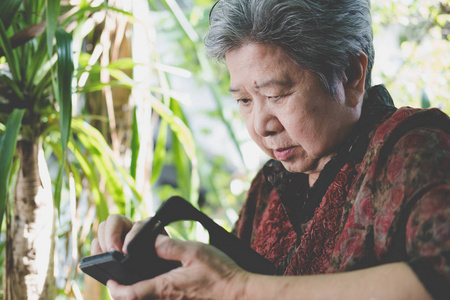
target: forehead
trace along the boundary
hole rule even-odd
[[[230,75],[230,91],[235,91],[240,90],[244,87],[250,87],[258,89],[273,86],[285,87],[297,83],[302,77],[304,70],[294,63],[292,59],[288,56],[282,48],[273,45],[265,44],[259,44],[249,43],[228,52],[225,57]]]

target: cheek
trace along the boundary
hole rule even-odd
[[[258,135],[254,129],[253,124],[253,123],[248,120],[245,120],[246,127],[249,134],[252,140],[256,143],[258,147],[262,150],[268,155],[272,157],[273,155],[271,151],[266,147],[263,141],[263,139],[259,134]]]
[[[261,136],[257,134],[254,128],[252,123],[246,122],[246,127],[249,134],[252,140],[261,148],[263,148],[263,141]]]

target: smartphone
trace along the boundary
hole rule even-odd
[[[155,241],[158,235],[162,233],[165,226],[173,222],[183,220],[199,221],[209,233],[210,244],[221,250],[237,263],[241,267],[250,272],[271,275],[275,275],[275,266],[256,252],[247,244],[223,228],[184,199],[178,196],[174,196],[165,201],[158,210],[153,218],[146,222],[127,246],[128,255],[117,251],[104,253],[83,258],[80,265],[81,270],[105,285],[108,280],[112,279],[121,284],[130,285],[142,280],[149,279],[181,266],[181,262],[163,260],[158,257],[155,250]]]
[[[82,271],[105,285],[108,280],[112,279],[121,284],[126,285],[130,285],[143,280],[149,279],[169,271],[181,265],[179,262],[163,260],[157,257],[154,246],[157,236],[163,232],[163,227],[156,216],[146,222],[127,247],[128,254],[117,251],[113,251],[90,256],[86,257],[81,260],[80,267]]]

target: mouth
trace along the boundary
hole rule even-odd
[[[277,160],[282,161],[289,159],[293,154],[295,147],[285,147],[287,148],[282,148],[274,149],[273,151],[274,155]]]

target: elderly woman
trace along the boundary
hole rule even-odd
[[[450,122],[448,116],[436,109],[424,110],[408,108],[396,109],[386,89],[382,86],[371,87],[371,70],[374,58],[369,0],[220,0],[211,14],[211,29],[206,39],[207,53],[214,59],[225,60],[231,77],[230,92],[238,103],[248,131],[259,147],[272,158],[255,177],[234,230],[237,235],[274,264],[279,276],[252,274],[241,269],[223,253],[209,245],[174,240],[164,236],[158,237],[156,245],[157,254],[164,259],[183,261],[183,266],[152,279],[126,287],[109,280],[108,286],[114,299],[445,299],[450,295]],[[127,242],[133,237],[137,227],[122,216],[112,216],[99,227],[99,239],[93,242],[93,253],[116,249],[126,251]]]

